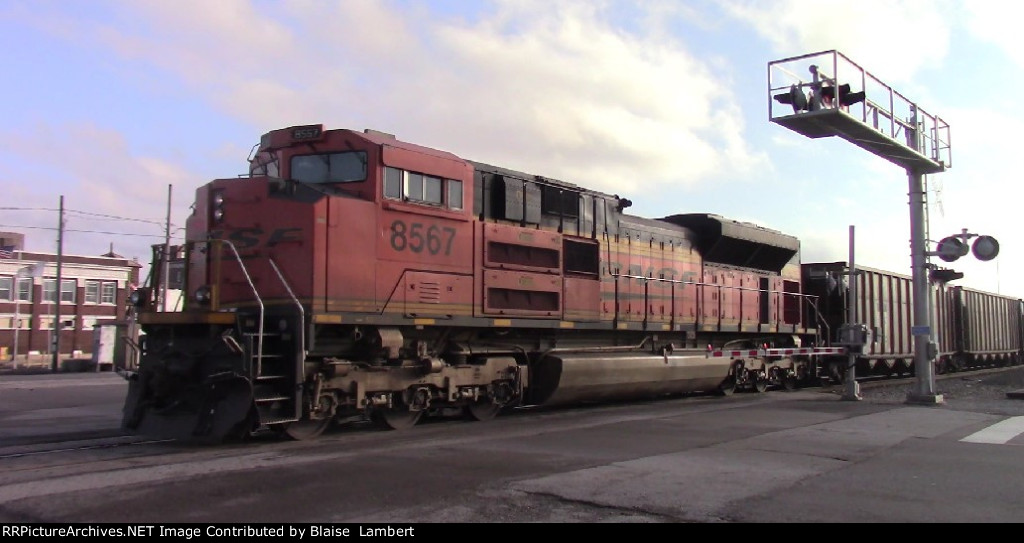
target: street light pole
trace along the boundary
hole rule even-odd
[[[19,290],[20,276],[20,272],[16,274],[15,285],[15,291],[16,301],[14,323],[15,328],[14,333],[12,360],[14,370],[18,368],[18,363],[17,359],[19,344],[20,316],[20,294]]]

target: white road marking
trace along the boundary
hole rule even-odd
[[[1024,416],[1019,416],[1006,419],[968,436],[960,440],[964,442],[997,444],[1004,444],[1024,432]]]

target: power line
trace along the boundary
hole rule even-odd
[[[88,233],[134,237],[147,237],[162,238],[166,236],[160,234],[144,234],[90,230],[69,229],[65,228],[64,232]],[[22,225],[18,225],[0,224],[0,228],[28,229],[56,231],[60,229],[53,227],[28,226]],[[171,236],[177,239],[182,238],[182,236]],[[176,232],[182,228],[172,230],[172,232]]]
[[[65,214],[76,214],[84,216],[115,220],[138,222],[153,224],[161,227],[165,226],[165,222],[152,219],[143,219],[91,212],[71,209],[63,210]],[[41,211],[56,212],[60,210],[51,208],[5,207],[0,207],[0,210],[31,211]],[[173,222],[170,226],[176,226]]]
[[[86,216],[115,220],[139,222],[154,224],[160,226],[164,226],[164,222],[155,220],[134,218],[117,216],[106,214],[95,213],[77,210],[65,210],[66,213],[75,213]]]

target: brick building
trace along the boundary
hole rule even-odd
[[[16,350],[19,355],[34,353],[49,354],[53,352],[54,334],[59,330],[59,347],[61,356],[92,353],[96,328],[103,324],[113,324],[125,321],[128,295],[139,282],[141,264],[113,253],[99,256],[62,255],[60,259],[60,288],[57,287],[58,258],[56,254],[27,251],[23,249],[24,235],[0,232],[0,353],[9,356]]]

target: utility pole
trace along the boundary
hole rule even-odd
[[[167,311],[168,282],[169,278],[170,241],[171,198],[173,185],[168,184],[167,211],[165,229],[165,242],[164,246],[161,279],[160,311]]]
[[[61,326],[60,321],[61,315],[60,310],[61,294],[62,272],[62,264],[64,221],[64,198],[62,194],[60,197],[58,239],[58,245],[56,269],[56,278],[54,306],[55,305],[53,328],[54,331],[53,336],[51,371],[56,373],[59,369],[60,343]]]

